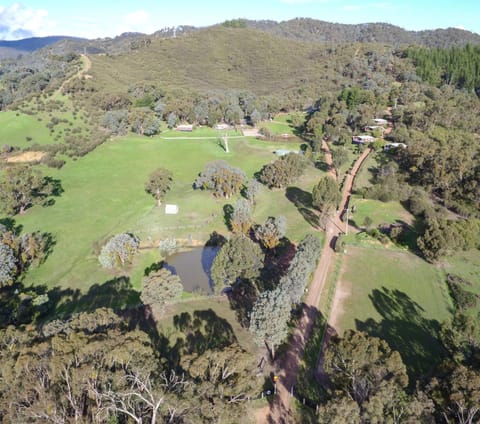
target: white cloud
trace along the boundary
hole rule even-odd
[[[47,35],[52,24],[52,23],[47,20],[48,11],[44,9],[35,9],[26,7],[19,3],[14,3],[8,6],[0,6],[0,39],[16,39],[34,36],[40,36]]]
[[[126,24],[133,26],[144,24],[149,21],[149,14],[144,10],[137,10],[125,16],[124,20]]]
[[[458,26],[454,26],[455,29],[466,30],[464,26],[460,25]]]

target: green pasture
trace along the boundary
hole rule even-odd
[[[372,152],[367,158],[362,165],[357,174],[354,181],[354,190],[359,190],[362,188],[369,187],[372,185],[371,180],[374,178],[375,172],[378,166],[377,154]]]
[[[60,180],[65,193],[55,199],[55,204],[48,207],[35,206],[24,215],[15,217],[16,224],[22,226],[24,231],[39,231],[51,233],[57,242],[44,264],[31,270],[26,277],[26,284],[45,284],[50,287],[59,286],[85,290],[89,287],[123,275],[129,275],[134,288],[139,288],[144,269],[153,262],[160,260],[156,245],[160,239],[167,237],[190,240],[195,239],[204,241],[212,231],[227,232],[224,221],[223,207],[227,204],[233,204],[237,199],[216,199],[208,192],[192,189],[192,183],[207,162],[217,159],[224,159],[233,165],[242,168],[250,178],[265,164],[276,159],[272,151],[280,145],[256,140],[232,139],[229,144],[231,152],[227,155],[215,139],[200,140],[188,139],[163,140],[159,137],[148,138],[131,136],[106,142],[88,155],[74,161],[70,161],[60,170],[44,168],[45,174]],[[311,227],[300,211],[304,207],[286,198],[285,192],[275,192],[262,187],[255,216],[260,221],[269,216],[287,215],[289,229],[286,235],[297,242]],[[97,256],[102,246],[111,236],[121,232],[133,232],[141,238],[144,249],[131,268],[115,272],[102,269],[98,263]],[[164,208],[156,208],[154,199],[144,192],[144,183],[149,173],[157,167],[165,167],[173,171],[172,190],[167,194],[164,203],[178,204],[180,213],[176,215],[164,215]],[[313,167],[307,167],[306,174],[299,182],[299,189],[308,193],[323,173]]]
[[[218,339],[233,333],[236,340],[242,348],[252,353],[256,352],[258,348],[254,343],[250,332],[239,324],[238,320],[235,315],[235,311],[231,308],[227,297],[212,297],[178,302],[167,306],[166,310],[160,315],[159,324],[159,330],[170,342],[173,346],[179,338],[184,338],[186,334],[174,326],[174,317],[178,317],[182,314],[190,314],[191,317],[196,311],[200,313],[199,321],[204,321],[206,333],[205,335],[215,340],[216,334],[208,334],[208,331],[215,331],[224,334],[218,334]]]
[[[22,148],[22,149],[30,146],[35,143],[42,144],[51,144],[54,142],[54,138],[50,135],[50,131],[45,125],[49,122],[44,117],[40,117],[41,121],[39,121],[37,116],[29,115],[12,111],[4,111],[0,113],[0,147],[6,144],[15,147]],[[33,141],[27,141],[27,137],[31,137]]]
[[[352,195],[350,202],[350,208],[355,207],[355,212],[349,214],[349,224],[362,229],[364,228],[364,221],[366,217],[370,217],[372,221],[371,227],[376,227],[382,224],[390,224],[402,222],[411,225],[415,218],[397,201],[383,202],[378,200],[368,199],[364,199],[356,195]]]
[[[340,274],[337,289],[341,291],[342,300],[339,306],[338,330],[340,335],[347,329],[355,329],[364,331],[387,340],[392,348],[398,350],[412,375],[428,371],[443,354],[442,348],[437,339],[440,323],[450,318],[453,306],[442,273],[434,266],[424,261],[411,253],[362,247],[347,246],[347,252],[343,257],[343,268]]]
[[[223,130],[218,130],[205,126],[196,127],[193,131],[180,131],[173,129],[165,129],[159,134],[160,138],[169,138],[173,137],[180,138],[203,137],[222,137],[226,135],[229,136],[241,136],[241,131],[233,129]]]
[[[33,144],[44,145],[55,144],[63,142],[66,135],[80,132],[84,134],[89,132],[87,129],[87,117],[84,112],[79,112],[74,116],[70,103],[62,100],[64,105],[61,110],[57,110],[50,112],[38,112],[36,103],[32,102],[26,103],[21,109],[30,112],[25,114],[21,111],[4,111],[0,112],[0,147],[6,144],[21,149],[30,148]],[[63,120],[67,120],[69,122],[61,122],[54,126],[52,132],[47,126],[50,122],[52,117]]]
[[[465,290],[480,295],[480,250],[471,250],[469,251],[461,251],[452,256],[443,259],[441,266],[446,278],[447,274],[451,274],[456,275],[462,278],[471,284],[461,287]],[[476,313],[480,312],[480,301],[472,312]]]

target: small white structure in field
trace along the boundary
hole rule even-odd
[[[219,123],[214,126],[215,131],[216,130],[225,130],[230,128],[230,125],[225,123]]]
[[[177,214],[179,210],[178,205],[172,204],[165,204],[165,214]]]

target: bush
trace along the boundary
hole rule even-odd
[[[139,243],[139,239],[133,235],[124,233],[113,236],[102,249],[98,259],[103,268],[108,268],[121,267],[131,262],[134,256],[138,251]]]
[[[462,286],[471,285],[471,283],[455,275],[449,274],[447,276],[447,283],[450,293],[455,305],[458,309],[463,310],[471,308],[477,305],[479,296],[471,292],[464,290]]]

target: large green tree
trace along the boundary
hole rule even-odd
[[[290,318],[291,305],[290,298],[287,292],[280,287],[270,291],[266,291],[261,294],[253,306],[250,317],[250,323],[249,330],[253,335],[257,344],[260,346],[266,345],[270,351],[271,356],[274,360],[276,348],[284,342],[288,335],[288,322]]]
[[[140,298],[145,305],[149,305],[157,307],[161,307],[166,303],[172,301],[182,293],[183,289],[180,278],[167,269],[163,268],[157,271],[154,271],[149,274],[143,279],[142,290]]]
[[[294,153],[290,153],[284,156],[283,156],[274,162],[264,166],[260,172],[260,176],[259,178],[261,182],[271,188],[283,188],[294,181],[302,175],[305,170],[305,161],[302,155]]]
[[[247,234],[251,227],[253,223],[251,204],[245,199],[241,197],[234,205],[232,215],[230,221],[231,227],[234,232],[242,233]]]
[[[204,171],[200,173],[194,183],[194,187],[198,189],[205,189],[212,190],[215,196],[228,198],[240,191],[247,179],[245,173],[240,169],[233,167],[223,160],[216,160],[206,164]]]
[[[53,193],[53,188],[48,179],[43,176],[40,171],[34,170],[31,166],[25,165],[17,165],[5,168],[3,175],[0,179],[0,206],[6,214],[14,215],[18,213],[22,214],[30,207],[41,202],[47,197]]]
[[[226,285],[233,285],[240,279],[253,279],[259,276],[264,260],[264,256],[259,245],[255,243],[243,235],[233,235],[222,247],[217,254],[213,262],[211,270],[211,274],[215,287],[217,293],[221,292]]]
[[[341,196],[337,182],[331,177],[325,175],[314,187],[312,191],[312,202],[313,206],[321,212],[325,214],[329,214],[337,207],[340,200]]]
[[[286,219],[283,215],[278,217],[268,217],[264,223],[260,225],[255,228],[255,235],[258,240],[262,243],[265,248],[269,249],[273,249],[279,244],[281,239],[285,236],[286,232]]]
[[[150,194],[155,198],[157,202],[157,206],[160,206],[163,198],[169,189],[170,191],[170,186],[172,179],[172,172],[164,168],[158,168],[152,172],[149,176],[147,181],[145,184],[145,191]]]

